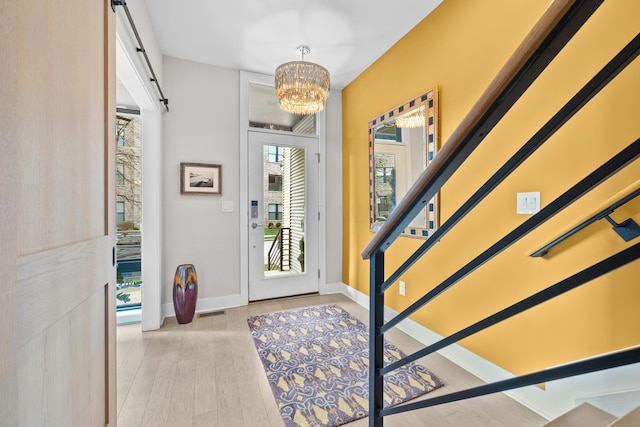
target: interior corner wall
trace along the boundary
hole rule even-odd
[[[326,226],[325,262],[326,268],[326,284],[342,283],[342,194],[340,190],[342,186],[342,106],[341,91],[331,90],[326,107],[326,125],[325,176],[325,211],[326,218],[323,222]]]
[[[440,145],[445,142],[547,7],[549,0],[518,2],[507,0],[447,0],[343,90],[343,282],[368,295],[369,266],[359,255],[374,234],[369,230],[368,121],[434,87],[440,88]],[[385,303],[398,313],[530,217],[516,214],[516,192],[541,191],[542,208],[640,136],[640,80],[640,63],[637,59],[427,253],[401,280],[406,281],[406,296],[400,296],[396,283],[386,292]],[[526,255],[551,240],[586,215],[595,213],[594,207],[639,179],[640,161],[636,161],[472,273],[410,318],[444,337],[569,276],[629,246],[602,220],[559,246],[550,257],[533,259]],[[513,373],[520,374],[640,344],[637,278],[640,274],[640,262],[636,261],[561,297],[461,342],[464,347]],[[636,34],[640,2],[614,1],[603,4],[441,191],[440,206],[441,222],[447,218]],[[386,272],[394,271],[423,241],[402,236],[385,254]],[[640,222],[640,201],[636,200],[615,214],[619,222],[630,216]]]
[[[178,265],[188,263],[194,265],[198,276],[198,311],[223,308],[240,303],[228,299],[240,295],[239,194],[239,71],[227,69],[170,57],[164,57],[164,91],[170,95],[170,112],[164,115],[164,176],[161,185],[163,193],[163,275],[162,301],[164,308],[172,306],[172,284],[175,271]],[[180,195],[180,162],[191,162],[217,164],[222,166],[222,195]],[[221,209],[222,200],[233,202],[234,212],[224,214]]]

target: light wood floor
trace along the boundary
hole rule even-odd
[[[222,313],[196,317],[190,324],[178,325],[174,318],[167,319],[160,330],[142,333],[139,324],[120,326],[117,331],[118,381],[118,427],[153,426],[181,427],[212,426],[247,427],[284,426],[253,343],[246,320],[250,316],[294,308],[329,303],[338,303],[363,322],[368,323],[367,311],[343,295],[314,295],[252,303],[248,306],[226,310]],[[386,417],[385,427],[403,426],[484,427],[524,427],[545,425],[544,419],[502,394],[473,399],[463,403],[454,403]],[[468,388],[480,384],[480,380],[436,353],[419,361],[444,381],[445,386],[427,395],[432,396]],[[408,354],[422,347],[419,343],[401,332],[395,330],[386,335],[387,339]],[[350,423],[346,427],[367,427],[367,418]]]

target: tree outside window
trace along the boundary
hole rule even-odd
[[[141,156],[141,121],[139,117],[116,114],[117,127],[116,144],[116,174],[115,178],[116,188],[116,201],[124,203],[124,217],[118,216],[117,225],[119,230],[132,229],[138,229],[141,222],[142,207],[141,198],[142,165]]]

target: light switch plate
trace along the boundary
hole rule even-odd
[[[222,201],[221,210],[224,213],[229,213],[233,212],[234,208],[234,206],[233,201]]]
[[[521,193],[517,193],[517,214],[534,214],[540,211],[540,192],[525,192]]]

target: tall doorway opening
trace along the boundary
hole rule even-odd
[[[129,321],[139,320],[139,315],[132,317],[133,310],[140,311],[142,300],[142,255],[141,251],[142,239],[141,230],[142,214],[142,125],[139,112],[135,110],[118,108],[116,115],[116,191],[115,213],[116,219],[116,258],[117,262],[116,305],[120,318],[127,317]]]

